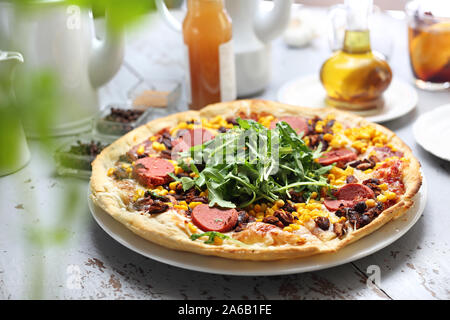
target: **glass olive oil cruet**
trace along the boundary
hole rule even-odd
[[[370,44],[370,34],[368,28],[368,18],[372,8],[373,0],[345,0],[344,4],[333,9],[330,13],[334,36],[339,32],[337,24],[339,13],[342,18],[342,12],[346,20],[345,34],[342,48],[334,52],[332,56],[323,64],[320,73],[320,79],[327,93],[326,103],[331,106],[344,109],[355,110],[363,110],[372,109],[383,105],[382,95],[389,85],[392,78],[392,72],[387,62],[379,55],[372,52]]]

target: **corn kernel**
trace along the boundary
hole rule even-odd
[[[114,173],[116,169],[114,168],[109,168],[107,172],[107,176],[112,176]]]
[[[305,207],[305,203],[295,203],[294,206],[297,210],[301,209]]]
[[[186,129],[188,124],[186,123],[188,122],[180,122],[178,126],[179,129]]]
[[[341,147],[342,146],[343,146],[347,143],[337,136],[333,138],[329,143],[331,147],[336,149]]]
[[[383,144],[381,143],[375,143],[374,146],[377,147],[383,147]]]
[[[153,142],[159,139],[158,138],[157,136],[156,136],[152,136],[148,139]]]
[[[296,230],[300,229],[300,226],[297,224],[291,224],[288,226],[292,228],[292,230]]]
[[[175,166],[174,171],[175,175],[177,175],[184,172],[184,170],[180,167],[179,166]]]
[[[378,195],[377,198],[377,200],[383,203],[387,201],[387,197],[384,195]]]
[[[174,208],[183,210],[187,211],[188,210],[188,206],[186,205],[181,205],[177,204],[179,205],[174,205]]]
[[[284,206],[285,204],[285,203],[282,199],[278,199],[280,200],[275,201],[275,205],[279,208]]]
[[[347,176],[348,175],[352,175],[354,172],[354,168],[350,166],[346,166],[348,167],[344,170],[344,174]]]
[[[310,143],[309,137],[307,136],[302,138],[304,142],[308,147]]]
[[[169,185],[169,189],[171,190],[175,190],[177,186],[180,182],[178,181],[174,181],[176,182],[171,182]]]
[[[375,206],[376,204],[376,203],[374,199],[369,199],[365,201],[365,204],[368,205],[366,206],[370,208]]]
[[[192,224],[193,223],[189,222],[188,225],[189,230],[194,233],[198,232],[197,231],[197,227]]]
[[[142,189],[137,189],[135,193],[137,195],[140,197],[143,197],[145,195],[145,191]]]
[[[162,151],[166,150],[166,149],[165,145],[156,141],[152,143],[152,148],[156,151]]]
[[[261,211],[261,206],[258,204],[257,203],[254,207],[255,212],[261,212],[262,210]]]
[[[317,121],[315,128],[315,131],[319,133],[323,132],[323,125],[324,125],[323,121]]]
[[[312,192],[310,196],[310,197],[314,199],[318,196],[317,192]]]
[[[139,155],[143,155],[145,152],[145,147],[144,145],[140,145],[137,150],[136,153]]]
[[[293,231],[292,227],[288,226],[286,227],[284,227],[283,230],[284,231],[292,232]]]
[[[168,194],[170,192],[168,190],[164,189],[165,190],[161,190],[159,193],[159,195],[164,196]]]
[[[335,122],[332,127],[333,132],[335,132],[342,131],[343,129],[342,123],[338,122]]]
[[[358,140],[358,141],[353,142],[351,146],[357,150],[361,153],[363,153],[363,150],[364,148],[367,149],[367,143],[363,142]]]
[[[335,175],[335,176],[339,178],[340,177],[344,175],[345,175],[345,171],[342,169],[337,167],[333,167],[330,171],[330,173]]]
[[[397,196],[395,192],[386,192],[386,195],[385,193],[387,200],[391,200],[396,199]]]
[[[214,237],[214,243],[215,245],[219,245],[223,244],[223,239],[219,237],[215,236],[217,237]]]
[[[333,139],[333,135],[328,133],[324,135],[323,138],[325,141],[329,142]]]
[[[201,202],[192,202],[189,204],[189,208],[193,209],[197,206],[203,203]]]
[[[381,190],[386,191],[388,189],[388,185],[385,183],[379,185],[378,186]]]

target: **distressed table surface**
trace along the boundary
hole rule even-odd
[[[396,132],[411,148],[422,164],[424,173],[428,181],[429,197],[424,213],[414,227],[403,237],[384,249],[370,256],[352,263],[316,272],[275,277],[245,277],[214,275],[180,269],[151,260],[129,250],[110,238],[93,220],[86,205],[87,181],[57,177],[52,165],[32,141],[32,161],[27,167],[15,174],[0,179],[0,298],[99,299],[450,299],[450,211],[444,203],[450,198],[450,163],[439,159],[423,150],[414,141],[411,125],[420,114],[450,101],[450,92],[431,93],[418,90],[419,103],[414,111],[400,119],[384,124]],[[182,79],[184,70],[180,35],[171,30],[157,17],[151,15],[141,28],[130,33],[127,42],[125,61],[120,71],[110,84],[101,90],[102,107],[108,103],[125,101],[130,88],[143,78],[173,77]],[[291,50],[280,38],[272,43],[272,83],[259,98],[275,99],[277,90],[287,81],[302,75],[317,74],[322,63],[330,54],[325,36],[320,36],[309,48]],[[396,77],[408,81],[412,80],[407,56],[406,27],[404,20],[391,18],[385,28],[394,39],[390,62]],[[377,285],[367,285],[367,279],[372,276],[369,266],[377,266],[381,272]],[[68,234],[67,240],[56,242],[59,233],[52,231],[55,224]],[[65,208],[68,202],[75,209],[71,216]],[[325,11],[313,10],[320,19],[325,17]]]

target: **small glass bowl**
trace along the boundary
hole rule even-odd
[[[141,110],[135,110],[130,106],[126,104],[110,104],[104,109],[99,113],[95,121],[95,127],[94,131],[96,135],[107,137],[116,138],[121,136],[141,125],[145,123],[149,110],[145,111]],[[129,122],[120,122],[108,120],[105,118],[112,113],[111,112],[112,108],[136,111],[143,112],[135,121]]]
[[[89,144],[92,142],[101,144],[102,149],[108,146],[113,141],[94,135],[79,135],[64,140],[64,141],[56,150],[54,154],[54,158],[56,166],[56,172],[58,175],[75,177],[85,179],[89,179],[91,175],[91,163],[96,157],[96,155],[82,154],[71,152],[71,147],[77,147],[79,142],[83,144]]]

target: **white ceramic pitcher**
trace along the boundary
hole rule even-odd
[[[0,139],[0,150],[2,150],[0,156],[0,176],[2,176],[13,173],[26,165],[30,158],[30,154],[23,129],[19,119],[13,106],[6,101],[12,102],[13,96],[13,92],[11,87],[11,83],[13,79],[14,71],[17,65],[24,62],[23,56],[19,53],[15,52],[5,52],[0,49],[0,114],[5,119],[0,119],[2,126],[0,129],[2,136]]]
[[[92,118],[99,108],[97,89],[108,81],[116,74],[123,60],[124,44],[122,33],[106,31],[104,39],[100,40],[96,37],[92,12],[61,0],[41,0],[30,2],[22,1],[20,5],[11,1],[0,1],[0,48],[21,52],[25,58],[25,63],[17,68],[17,77],[28,76],[38,70],[50,70],[56,75],[61,88],[59,93],[63,102],[59,109],[57,125],[53,131],[55,135],[76,133],[84,130],[91,125]]]
[[[237,93],[239,97],[243,97],[253,95],[264,90],[270,82],[271,68],[270,41],[282,33],[287,26],[289,21],[292,0],[274,0],[272,10],[261,10],[260,6],[261,0],[224,0],[226,9],[232,20],[236,73]],[[157,0],[156,3],[159,11],[172,28],[180,32],[182,31],[181,23],[173,17],[165,6],[163,0]]]

